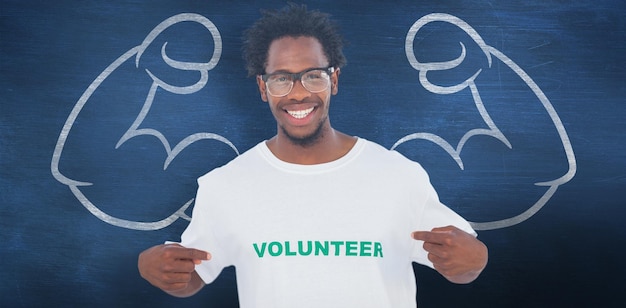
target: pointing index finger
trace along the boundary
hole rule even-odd
[[[450,232],[446,231],[416,231],[412,233],[412,238],[416,240],[420,240],[426,242],[440,244],[444,244],[445,240]]]
[[[171,256],[177,259],[184,259],[198,261],[206,260],[210,260],[212,256],[208,252],[192,248],[188,248],[178,245],[168,245],[168,249],[170,249]]]
[[[211,257],[210,253],[208,253],[208,252],[196,249],[188,249],[189,259],[196,260],[209,260]]]

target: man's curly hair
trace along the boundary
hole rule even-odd
[[[339,33],[338,25],[330,19],[330,15],[316,10],[308,11],[306,5],[290,4],[279,11],[262,11],[263,16],[248,29],[244,33],[243,57],[246,62],[246,68],[249,76],[266,74],[265,70],[270,45],[274,40],[286,37],[315,37],[321,44],[330,66],[338,68],[342,67],[347,63],[342,50],[344,43],[343,37]]]

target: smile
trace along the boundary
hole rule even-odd
[[[311,113],[314,109],[314,107],[312,107],[310,108],[302,110],[288,111],[287,111],[291,116],[297,119],[301,119],[304,118]]]

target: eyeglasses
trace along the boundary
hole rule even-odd
[[[326,68],[313,68],[297,73],[290,73],[280,72],[261,75],[262,80],[266,83],[266,87],[269,94],[276,97],[282,97],[288,95],[293,88],[295,80],[300,80],[301,83],[306,90],[312,93],[317,93],[322,92],[328,89],[330,82],[330,76],[334,71],[334,67],[330,67]]]

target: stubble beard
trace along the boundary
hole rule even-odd
[[[285,127],[281,125],[281,128],[284,134],[289,140],[291,142],[295,145],[303,147],[310,147],[316,144],[321,140],[324,135],[324,130],[323,132],[324,125],[327,120],[326,118],[325,120],[320,122],[314,131],[310,134],[303,136],[295,136],[289,133]]]

